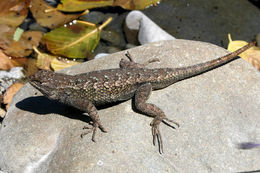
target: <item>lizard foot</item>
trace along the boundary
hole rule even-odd
[[[92,136],[92,141],[95,142],[97,141],[95,139],[97,128],[100,128],[102,132],[105,132],[106,134],[107,130],[105,130],[105,129],[101,124],[95,123],[94,123],[92,127],[86,126],[83,127],[83,129],[90,129],[86,131],[81,134],[81,138],[82,138],[89,133],[93,131]]]
[[[162,154],[163,152],[163,144],[161,134],[159,128],[159,124],[162,122],[169,126],[170,126],[174,128],[176,128],[168,123],[169,122],[172,123],[173,123],[179,127],[179,124],[176,122],[165,117],[161,119],[156,117],[157,118],[154,118],[152,122],[150,124],[152,127],[153,144],[154,146],[156,142],[156,138],[157,139],[159,146],[159,153]],[[165,121],[169,121],[167,122]]]

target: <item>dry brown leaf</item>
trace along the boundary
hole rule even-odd
[[[16,27],[20,25],[24,20],[26,17],[28,12],[28,8],[31,0],[0,0],[0,8],[1,6],[0,15],[0,24],[5,24],[9,26]]]
[[[59,11],[46,3],[45,1],[41,0],[32,0],[31,7],[30,9],[34,17],[41,26],[47,27],[51,29],[58,27],[79,17],[80,16],[86,14],[86,12],[85,12],[81,14],[65,14]]]
[[[25,65],[27,62],[27,58],[26,57],[18,58],[14,57],[16,58],[11,58],[11,63],[12,61],[13,66],[17,67],[21,67]]]
[[[6,109],[8,109],[10,105],[14,95],[15,95],[24,84],[22,83],[16,83],[12,85],[7,89],[7,90],[4,95],[3,99],[3,103],[6,104],[7,104]]]
[[[246,53],[246,55],[247,59],[245,59],[257,69],[260,70],[260,47],[256,47],[256,48],[252,50],[248,50]]]
[[[0,51],[0,70],[10,70],[13,66],[14,68],[14,66],[11,61],[10,58],[3,53],[1,49]]]
[[[43,35],[42,32],[36,31],[28,31],[24,32],[18,42],[13,40],[13,35],[15,31],[16,30],[5,25],[0,25],[0,36],[1,34],[0,41],[0,48],[2,48],[4,53],[9,56],[14,57],[24,57],[30,55],[32,52],[33,46],[38,46],[42,36]]]
[[[25,74],[27,77],[33,74],[34,74],[39,70],[36,65],[37,60],[32,58],[28,58],[27,61],[27,63],[26,63],[24,68],[25,72]]]

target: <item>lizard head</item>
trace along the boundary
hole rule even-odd
[[[51,99],[56,99],[57,97],[57,93],[55,92],[57,87],[58,83],[55,79],[56,74],[54,72],[46,70],[41,70],[36,73],[35,74],[28,77],[29,81],[30,84],[37,89],[44,95]]]

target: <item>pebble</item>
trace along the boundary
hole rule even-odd
[[[97,11],[93,11],[89,13],[80,17],[79,19],[85,21],[90,22],[95,24],[99,24],[103,22],[105,18],[105,17],[104,13]]]
[[[120,41],[121,39],[119,33],[118,34],[115,30],[111,29],[104,29],[101,33],[101,39],[102,39],[110,43],[115,46],[116,46],[120,45]]]

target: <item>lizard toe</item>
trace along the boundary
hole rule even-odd
[[[159,128],[159,124],[153,124],[152,127],[153,144],[154,146],[156,142],[156,138],[158,142],[159,151],[161,155],[163,152],[163,144],[161,134]]]

